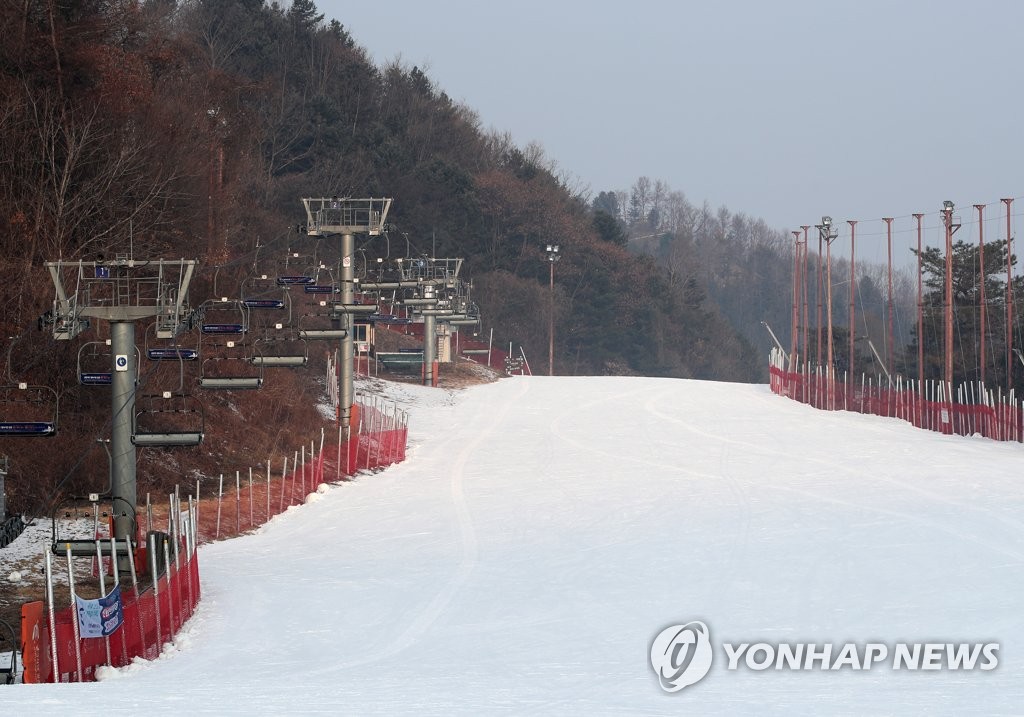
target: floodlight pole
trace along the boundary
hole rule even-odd
[[[975,204],[974,207],[978,212],[979,240],[979,269],[980,291],[979,295],[980,311],[980,329],[979,352],[980,371],[979,378],[981,384],[984,388],[986,375],[986,288],[987,272],[984,251],[984,214],[985,204]]]
[[[894,311],[893,296],[894,292],[892,270],[892,232],[891,225],[894,218],[885,216],[882,220],[886,223],[887,231],[887,247],[888,259],[887,263],[888,285],[887,310],[887,334],[888,344],[886,352],[886,358],[887,376],[891,376],[894,371],[894,356],[895,352],[894,333]]]
[[[1013,370],[1013,301],[1012,278],[1012,248],[1011,225],[1011,210],[1012,198],[1003,198],[999,200],[1006,205],[1006,262],[1007,276],[1005,293],[1006,313],[1006,379],[1007,393],[1013,388],[1012,374]]]
[[[854,253],[855,247],[855,229],[857,222],[856,220],[848,220],[851,230],[850,285],[849,294],[850,300],[849,307],[849,362],[847,374],[852,385],[854,378],[855,323],[855,257]]]
[[[549,376],[553,376],[554,320],[555,303],[554,300],[554,264],[560,260],[559,245],[554,245],[548,244],[546,247],[546,252],[549,265]]]
[[[800,298],[799,279],[801,262],[800,257],[801,248],[800,243],[800,230],[791,231],[795,239],[794,248],[793,277],[792,299],[793,298],[791,321],[790,366],[790,370],[796,370],[795,362],[799,343],[799,310]]]
[[[800,225],[803,232],[803,251],[802,258],[803,264],[801,276],[802,305],[803,327],[803,360],[807,363],[809,336],[808,338],[809,314],[807,283],[808,238],[809,225]]]
[[[945,251],[944,312],[944,372],[943,377],[947,390],[951,390],[953,373],[953,332],[952,309],[953,305],[952,284],[952,274],[953,268],[952,247],[953,225],[952,214],[954,206],[950,200],[943,203],[942,218],[945,230]]]
[[[816,293],[817,303],[816,328],[816,348],[817,366],[822,366],[822,334],[821,330],[822,320],[822,295],[823,283],[822,262],[823,254],[822,249],[823,235],[820,224],[815,226],[819,231],[819,239],[817,261]]]
[[[919,399],[923,402],[924,394],[924,349],[923,344],[924,340],[923,333],[923,278],[922,255],[922,225],[923,213],[915,213],[911,216],[915,218],[917,226],[917,327],[918,349],[918,385]],[[919,411],[923,406],[919,406]]]
[[[834,377],[833,357],[832,304],[831,265],[831,243],[839,234],[832,230],[832,217],[824,216],[821,224],[815,226],[819,232],[819,242],[824,241],[826,246],[826,264],[827,340],[827,352],[826,375],[830,380]]]

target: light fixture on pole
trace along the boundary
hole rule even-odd
[[[832,241],[838,237],[838,232],[832,229],[832,217],[823,215],[820,225],[815,225],[819,232],[820,239],[825,243],[827,255],[826,260],[826,304],[827,340],[826,376],[830,378],[834,375],[833,360],[832,299],[831,268],[830,247]]]
[[[547,257],[549,264],[549,292],[550,296],[549,313],[549,376],[553,376],[553,357],[554,335],[554,264],[560,260],[559,245],[546,244],[546,251]]]

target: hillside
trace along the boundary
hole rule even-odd
[[[730,303],[743,297],[742,280],[725,284],[688,266],[684,273],[630,250],[622,226],[610,225],[591,194],[572,185],[538,146],[517,147],[505,134],[484,130],[471,108],[455,102],[420,69],[393,62],[375,67],[340,21],[324,17],[310,0],[297,0],[286,7],[250,0],[224,2],[8,3],[0,7],[0,205],[0,297],[6,309],[0,316],[4,336],[20,337],[11,354],[8,380],[27,380],[59,389],[63,416],[62,450],[55,453],[12,447],[14,507],[26,509],[25,491],[42,496],[63,476],[80,486],[104,480],[103,454],[84,458],[105,424],[105,399],[74,384],[80,344],[55,341],[37,328],[55,293],[42,262],[110,257],[196,257],[203,263],[192,285],[192,303],[235,292],[247,277],[297,252],[314,261],[338,262],[337,248],[308,240],[302,232],[301,196],[389,196],[395,199],[386,236],[359,244],[357,261],[365,272],[376,263],[425,255],[464,257],[464,274],[497,344],[517,344],[538,364],[547,352],[549,310],[554,306],[556,372],[570,374],[624,374],[750,381],[764,376],[763,355],[754,349],[748,323],[730,322]],[[207,396],[214,426],[204,470],[214,470],[238,432],[226,417],[240,412],[255,446],[276,441],[281,429],[255,417],[266,398],[241,397],[235,403]],[[279,396],[315,395],[319,356],[308,377],[283,379],[270,389]],[[275,421],[309,421],[308,409],[271,398]],[[774,309],[770,297],[788,292],[774,273],[749,305]],[[544,246],[550,242],[563,247],[551,295]],[[82,340],[104,340],[99,324]],[[697,244],[696,257],[714,247]],[[29,482],[27,476],[59,476]]]

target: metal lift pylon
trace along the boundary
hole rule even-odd
[[[339,358],[339,421],[343,427],[350,427],[352,406],[354,395],[354,362],[353,315],[359,311],[354,303],[355,284],[354,263],[354,235],[359,234],[378,236],[382,233],[391,204],[392,198],[370,198],[364,199],[340,198],[335,196],[328,198],[305,198],[301,200],[306,211],[307,221],[306,229],[308,236],[315,237],[341,235],[340,303],[334,307],[343,318],[345,335],[341,338],[341,348]]]
[[[184,302],[197,260],[137,260],[127,256],[119,256],[109,261],[55,261],[45,262],[55,286],[56,296],[48,321],[55,339],[70,340],[87,328],[91,319],[109,321],[112,358],[111,496],[114,519],[114,537],[120,540],[135,540],[135,513],[137,504],[136,449],[132,439],[138,366],[135,338],[135,321],[156,317],[158,337],[172,338],[182,327],[186,311]],[[119,567],[129,568],[126,557],[119,557]]]

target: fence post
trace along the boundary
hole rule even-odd
[[[76,674],[78,683],[83,681],[83,672],[81,650],[81,640],[79,631],[78,614],[77,606],[75,596],[75,590],[71,549],[70,543],[66,543],[66,555],[68,570],[69,586],[71,611],[73,616],[72,623],[75,646],[76,664]]]
[[[50,650],[52,666],[51,671],[54,683],[59,682],[60,674],[57,649],[57,639],[55,625],[55,615],[52,570],[50,551],[47,546],[44,550],[44,567],[47,586],[46,596],[47,600]],[[40,682],[45,681],[45,676],[40,675]]]

